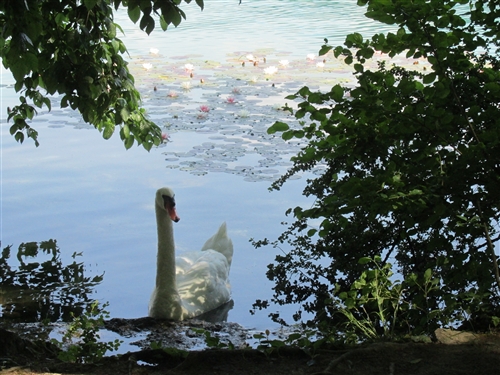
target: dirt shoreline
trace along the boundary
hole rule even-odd
[[[97,364],[81,364],[65,363],[57,360],[57,348],[49,343],[24,339],[12,332],[0,329],[0,348],[1,374],[23,375],[40,374],[89,374],[96,375],[113,374],[146,375],[168,374],[175,375],[227,374],[260,375],[344,374],[357,375],[368,374],[381,375],[393,374],[422,375],[473,374],[496,375],[500,373],[500,337],[499,333],[477,334],[447,330],[436,331],[436,335],[440,341],[433,343],[403,343],[381,342],[353,347],[318,351],[312,355],[308,355],[300,349],[285,347],[267,354],[254,349],[238,349],[234,350],[214,349],[188,352],[186,358],[160,349],[131,352],[118,356],[106,357]]]

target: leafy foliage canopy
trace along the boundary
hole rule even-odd
[[[134,85],[134,80],[122,55],[126,52],[126,47],[118,37],[122,30],[113,18],[113,12],[121,6],[126,7],[131,20],[139,23],[140,28],[149,34],[153,31],[157,20],[164,31],[170,25],[178,26],[185,15],[179,6],[183,0],[7,0],[0,2],[0,27],[2,34],[0,41],[0,57],[5,68],[10,70],[15,79],[15,90],[20,93],[19,104],[9,110],[8,119],[14,121],[9,132],[21,143],[26,136],[33,139],[38,147],[37,132],[28,123],[36,113],[36,108],[51,107],[51,95],[61,94],[60,104],[62,108],[69,106],[81,113],[85,121],[95,126],[106,140],[111,137],[118,125],[120,129],[120,137],[128,149],[136,142],[148,150],[161,142],[161,132],[158,126],[148,119],[141,105],[140,96]],[[196,0],[197,5],[203,10],[203,0]],[[188,4],[192,0],[184,0]]]
[[[397,290],[398,298],[408,302],[398,312],[398,322],[389,321],[391,332],[432,332],[436,327],[453,323],[469,324],[476,328],[486,328],[494,321],[500,307],[499,290],[500,282],[495,247],[500,237],[498,226],[500,203],[500,64],[499,56],[500,31],[500,5],[497,1],[477,0],[359,0],[357,4],[367,7],[366,17],[395,26],[395,32],[374,35],[369,41],[357,33],[347,36],[344,46],[331,47],[326,39],[320,54],[329,52],[353,65],[357,82],[354,87],[333,86],[329,92],[314,92],[305,87],[289,98],[300,100],[295,115],[301,122],[301,128],[293,129],[283,122],[277,122],[269,129],[270,133],[281,132],[284,139],[305,138],[308,143],[293,159],[294,165],[272,188],[278,189],[292,176],[322,165],[324,173],[308,180],[303,194],[315,197],[315,204],[309,208],[297,207],[290,211],[296,219],[273,245],[281,247],[287,243],[292,249],[276,257],[276,263],[269,265],[268,277],[275,282],[273,301],[279,304],[299,303],[306,312],[313,313],[315,323],[337,327],[343,323],[346,293],[353,293],[368,265],[358,259],[380,259],[379,270],[391,261],[405,280],[405,288]],[[417,70],[411,63],[405,67],[381,63],[374,69],[367,64],[377,51],[393,57],[403,54],[408,59],[424,59],[431,67],[426,70]],[[397,303],[383,307],[387,317],[402,305]],[[381,310],[367,301],[363,314]],[[256,307],[267,307],[268,301],[258,301]],[[424,293],[423,284],[433,285]]]

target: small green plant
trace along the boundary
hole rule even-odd
[[[235,349],[235,347],[233,343],[229,340],[226,341],[228,342],[223,342],[219,337],[215,336],[213,336],[211,332],[202,328],[190,328],[196,333],[201,334],[205,336],[205,342],[207,346],[207,347],[211,348],[224,349],[231,349],[231,350]]]
[[[430,309],[426,304],[432,291],[439,289],[439,280],[433,277],[431,268],[426,270],[421,281],[415,274],[408,275],[402,282],[393,278],[392,265],[388,263],[383,264],[380,256],[372,257],[363,257],[358,262],[363,265],[372,264],[373,266],[362,272],[360,277],[353,283],[349,291],[340,292],[331,302],[334,308],[346,318],[344,337],[346,342],[351,343],[368,340],[383,339],[394,339],[396,335],[401,333],[401,328],[405,323],[408,315],[417,310],[426,310],[428,318],[423,324],[427,324],[439,311]],[[424,297],[422,301],[416,299],[411,301],[405,300],[405,293],[410,289],[418,289],[418,295]],[[423,327],[408,327],[409,333],[421,331]]]
[[[62,349],[59,355],[59,359],[66,362],[87,363],[92,363],[101,359],[109,349],[111,351],[117,350],[122,342],[118,339],[108,342],[99,342],[100,337],[99,330],[104,324],[104,319],[109,317],[109,313],[105,309],[108,305],[108,303],[103,304],[101,308],[98,301],[95,301],[90,304],[85,312],[81,315],[77,317],[73,315],[73,320],[69,325],[67,330],[60,341],[54,339],[51,341]]]
[[[317,355],[317,350],[325,344],[329,340],[321,334],[318,330],[314,329],[309,329],[305,330],[301,329],[289,335],[284,342],[288,346],[297,347],[303,350],[311,359],[312,362]]]
[[[259,341],[259,346],[258,344],[257,349],[263,353],[268,357],[274,352],[281,347],[287,346],[284,341],[277,339],[272,339],[268,336],[270,336],[270,332],[267,328],[264,333],[257,333],[252,336]]]

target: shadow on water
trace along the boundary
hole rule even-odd
[[[0,259],[0,323],[8,323],[67,322],[72,320],[72,314],[79,316],[93,300],[89,295],[93,294],[93,290],[103,279],[104,273],[93,277],[86,277],[84,264],[76,260],[82,253],[73,253],[73,263],[64,265],[60,255],[60,250],[55,239],[46,241],[20,243],[17,252],[18,265],[13,265],[12,252],[12,244],[4,248]]]

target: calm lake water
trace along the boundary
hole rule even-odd
[[[234,306],[227,319],[250,328],[264,329],[273,325],[267,316],[270,312],[280,311],[288,318],[296,307],[274,307],[254,315],[249,314],[253,301],[272,296],[272,283],[265,278],[266,265],[274,260],[277,249],[254,249],[248,239],[276,238],[285,228],[280,223],[287,219],[284,214],[287,208],[312,204],[301,194],[306,178],[291,181],[279,192],[268,192],[271,181],[287,169],[289,157],[301,146],[297,143],[287,144],[265,134],[265,129],[278,119],[293,121],[277,108],[285,102],[282,98],[304,84],[325,88],[336,82],[349,82],[351,73],[330,57],[323,68],[320,60],[306,59],[307,54],[317,54],[325,36],[333,46],[341,44],[349,32],[360,32],[366,37],[385,29],[363,17],[363,9],[355,6],[355,1],[309,1],[245,0],[239,6],[237,0],[208,0],[202,13],[194,3],[184,7],[188,17],[178,29],[156,30],[148,37],[121,12],[116,16],[126,33],[123,38],[130,52],[130,64],[151,116],[169,134],[170,142],[149,152],[135,146],[126,152],[117,134],[106,142],[98,132],[83,124],[77,114],[56,108],[51,112],[42,111],[32,124],[39,132],[40,147],[36,148],[29,140],[22,145],[16,143],[9,134],[9,124],[5,123],[6,107],[15,105],[16,99],[9,73],[2,70],[1,95],[1,231],[2,247],[13,243],[14,250],[22,242],[56,239],[66,261],[75,252],[82,252],[88,277],[105,272],[103,283],[98,286],[92,297],[108,303],[112,317],[132,318],[146,316],[149,297],[154,285],[156,254],[156,227],[153,202],[156,189],[168,185],[175,190],[180,221],[175,227],[177,251],[198,250],[225,220],[235,249],[231,272]],[[195,77],[190,78],[184,64],[193,64]],[[279,68],[276,74],[267,74],[262,70],[271,66]],[[211,109],[207,115],[198,108],[205,104]],[[253,66],[249,53],[259,60],[259,66]],[[288,66],[278,63],[284,60],[290,61]]]

